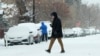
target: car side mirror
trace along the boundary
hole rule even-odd
[[[28,33],[34,33],[32,31]]]

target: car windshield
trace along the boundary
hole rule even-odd
[[[7,35],[20,35],[29,34],[30,30],[29,28],[20,26],[16,26],[11,28],[10,28],[7,33]]]

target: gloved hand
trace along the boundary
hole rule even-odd
[[[54,35],[57,35],[57,33],[58,32],[54,31]]]
[[[52,24],[49,25],[52,27]]]

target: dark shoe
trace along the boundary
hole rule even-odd
[[[61,53],[65,53],[64,49],[63,51],[62,49]]]
[[[50,50],[46,50],[46,52],[51,53],[51,51]]]

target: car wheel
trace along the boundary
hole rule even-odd
[[[9,46],[8,42],[5,38],[4,40],[4,44],[5,46]]]
[[[28,45],[32,45],[33,43],[33,39],[34,38],[30,37],[28,39]]]

